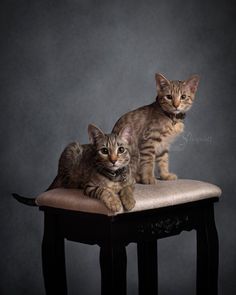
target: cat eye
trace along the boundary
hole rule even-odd
[[[186,97],[186,95],[184,93],[182,96],[181,94],[181,99],[183,99],[183,101]]]
[[[172,99],[172,95],[166,95],[166,98],[170,100]]]
[[[108,154],[108,149],[107,148],[103,148],[100,150],[102,154]]]
[[[124,147],[119,147],[118,149],[118,153],[124,153],[125,149]]]

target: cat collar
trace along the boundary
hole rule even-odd
[[[99,167],[98,172],[107,177],[111,180],[116,181],[125,181],[126,179],[127,171],[127,167],[120,168],[114,171],[103,167]]]
[[[164,114],[172,120],[172,124],[174,125],[179,121],[183,121],[185,119],[186,115],[185,113],[176,113],[178,114],[169,113],[163,110]]]

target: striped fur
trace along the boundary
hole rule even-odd
[[[90,124],[88,130],[91,144],[82,145],[77,142],[73,142],[66,147],[61,156],[59,162],[58,173],[55,179],[48,189],[51,189],[59,187],[70,188],[80,188],[84,189],[84,193],[89,196],[101,200],[111,210],[115,212],[120,210],[122,205],[123,205],[126,210],[130,210],[134,207],[135,203],[133,196],[133,188],[134,180],[129,169],[130,155],[130,147],[131,129],[128,127],[124,127],[119,134],[104,134],[100,129]],[[111,179],[102,173],[99,173],[105,169],[111,174]],[[123,171],[124,166],[125,168],[123,175],[116,175],[116,171]]]
[[[160,178],[166,180],[177,179],[176,175],[169,172],[169,166],[168,153],[170,145],[175,138],[184,130],[184,124],[179,115],[184,114],[189,110],[193,102],[199,81],[199,77],[195,75],[184,81],[170,81],[160,74],[156,74],[157,97],[155,102],[149,105],[139,108],[124,115],[117,121],[112,131],[117,134],[127,125],[132,126],[134,139],[131,148],[131,160],[130,164],[132,172],[137,182],[148,184],[152,184],[156,183],[155,172],[156,164],[158,168]]]

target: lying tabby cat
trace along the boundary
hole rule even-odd
[[[134,180],[131,175],[131,171],[129,166],[130,158],[129,146],[131,141],[131,127],[125,127],[117,134],[104,134],[100,129],[93,125],[89,125],[88,130],[91,144],[80,145],[77,141],[68,145],[62,153],[59,161],[58,174],[48,189],[61,188],[83,188],[85,194],[91,197],[99,199],[111,210],[115,212],[119,211],[123,205],[126,210],[130,210],[134,207],[135,203],[133,196],[133,190]],[[16,194],[13,194],[18,201],[31,205],[35,205],[35,199],[30,199],[22,197]]]
[[[185,113],[189,110],[192,105],[199,81],[199,78],[196,74],[185,81],[170,81],[160,74],[156,74],[157,96],[156,101],[149,105],[139,108],[124,115],[118,120],[111,132],[119,133],[127,124],[131,126],[133,131],[134,140],[131,147],[131,168],[136,178],[136,181],[145,184],[156,184],[156,179],[154,173],[156,163],[159,169],[160,178],[164,180],[172,180],[177,179],[176,175],[169,172],[168,163],[168,153],[171,142],[184,130],[184,121]]]

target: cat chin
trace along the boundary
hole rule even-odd
[[[112,171],[117,171],[117,170],[122,168],[126,166],[122,165],[120,166],[113,166],[105,167],[108,169]]]
[[[177,114],[181,113],[181,110],[173,110],[172,113],[176,115]]]
[[[108,168],[111,169],[109,170],[115,171],[123,167],[121,166],[114,166],[116,167],[113,166]]]
[[[177,115],[183,112],[183,110],[174,110],[173,109],[172,114]],[[185,111],[184,110],[184,112],[185,112]]]

